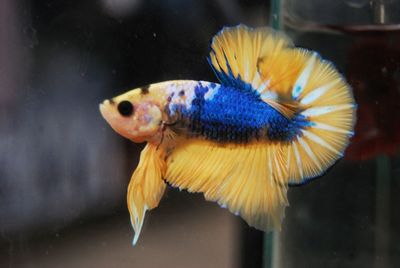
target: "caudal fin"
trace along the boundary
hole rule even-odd
[[[261,99],[286,117],[293,120],[299,119],[308,123],[300,126],[299,134],[290,141],[282,144],[285,149],[284,155],[288,170],[288,177],[286,182],[293,184],[300,184],[322,173],[341,157],[352,135],[355,121],[355,104],[350,87],[332,64],[324,60],[315,52],[306,49],[296,48],[288,37],[269,28],[250,28],[243,25],[239,25],[235,27],[225,27],[213,38],[209,60],[216,74],[223,84],[239,87],[245,90],[255,91]]]
[[[321,174],[336,161],[343,156],[344,151],[354,133],[353,132],[355,121],[355,104],[350,86],[345,81],[332,64],[327,61],[323,60],[314,52],[299,49],[293,51],[293,54],[300,54],[304,59],[299,73],[290,91],[292,101],[298,102],[300,108],[298,117],[307,122],[306,126],[301,128],[298,135],[286,146],[286,153],[289,178],[289,184],[301,184],[312,178]]]

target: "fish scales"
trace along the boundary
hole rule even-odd
[[[183,97],[178,94],[174,94],[175,98],[171,99],[172,105],[168,104],[173,115],[179,110],[181,115],[179,125],[186,127],[188,135],[198,135],[219,142],[250,142],[255,139],[275,140],[282,141],[289,140],[298,132],[300,125],[288,119],[266,103],[256,94],[252,92],[242,92],[233,87],[228,87],[221,85],[216,86],[216,83],[198,83],[194,88],[194,97],[189,105],[181,105],[182,102],[175,99]]]

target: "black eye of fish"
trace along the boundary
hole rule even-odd
[[[118,104],[118,109],[119,113],[123,116],[129,116],[133,114],[134,110],[134,108],[132,104],[128,101],[123,101]]]

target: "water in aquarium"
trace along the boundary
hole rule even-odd
[[[324,176],[315,182],[291,192],[291,208],[288,212],[286,229],[280,234],[281,242],[279,246],[281,267],[319,267],[324,264],[330,267],[397,267],[399,248],[396,241],[400,238],[396,227],[399,220],[395,204],[398,202],[399,178],[398,168],[399,162],[398,152],[399,140],[398,130],[400,122],[396,112],[400,106],[396,100],[399,95],[399,48],[400,35],[398,5],[395,1],[306,1],[302,3],[288,0],[279,6],[281,18],[280,25],[294,40],[296,45],[316,50],[325,58],[333,62],[346,78],[352,87],[357,104],[357,121],[354,136],[343,160],[338,163]]]
[[[400,0],[304,0],[220,0],[216,1],[174,0],[22,1],[2,0],[0,7],[0,267],[224,267],[228,268],[355,267],[387,268],[400,266],[400,220],[397,205],[400,201],[400,116]],[[262,75],[264,69],[279,73],[279,68],[290,74],[296,67],[296,58],[269,66],[267,58],[256,59],[254,66],[242,68],[234,63],[241,58],[227,47],[246,53],[250,50],[223,40],[239,23],[250,39],[253,33],[248,27],[269,27],[282,32],[298,47],[314,51],[317,63],[337,71],[344,89],[350,88],[356,105],[349,104],[354,111],[354,133],[340,160],[334,161],[315,178],[274,184],[282,199],[284,217],[277,212],[278,223],[267,221],[278,230],[263,232],[264,225],[235,206],[234,190],[245,192],[247,178],[256,177],[258,170],[274,170],[275,182],[286,175],[279,163],[281,152],[278,142],[287,146],[290,135],[277,138],[267,151],[258,147],[257,153],[246,147],[251,139],[261,142],[265,132],[253,131],[261,115],[254,112],[262,104],[252,102],[251,95],[265,99],[262,105],[275,105],[268,116],[282,120],[294,116],[305,129],[315,126],[290,111],[296,107],[296,98],[282,106],[274,104],[284,96],[272,92],[262,95],[263,89],[272,85],[265,82],[243,83],[249,73]],[[298,164],[318,149],[304,144],[310,136],[330,150],[341,142],[342,136],[334,140],[307,132],[295,132],[299,141],[292,157]],[[225,170],[237,170],[243,180],[223,182],[225,191],[206,192],[220,174],[235,176]],[[245,201],[269,194],[270,188],[254,187],[243,196]],[[264,165],[246,158],[254,155],[273,160]],[[182,121],[172,122],[169,117],[178,107]],[[218,108],[237,104],[239,111]],[[156,109],[159,102],[169,103],[162,111]],[[132,115],[142,124],[130,126]],[[315,106],[314,113],[331,110]],[[177,80],[183,83],[160,84],[156,83]],[[305,158],[297,157],[302,147]],[[209,144],[219,144],[207,151]],[[316,98],[321,90],[308,97]],[[284,202],[287,189],[288,207]],[[254,95],[255,84],[260,94]],[[296,80],[300,86],[305,78]],[[244,74],[239,79],[234,73]],[[182,163],[180,154],[186,157]]]

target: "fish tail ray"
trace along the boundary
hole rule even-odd
[[[354,133],[353,132],[355,121],[355,111],[356,107],[350,87],[329,61],[322,60],[315,52],[301,51],[304,58],[302,66],[289,92],[292,100],[298,103],[299,109],[295,119],[299,119],[299,134],[292,139],[286,147],[286,154],[287,159],[290,184],[303,184],[312,178],[320,175],[335,162],[342,157],[345,149]]]
[[[278,144],[269,143],[233,144],[227,144],[223,145],[209,141],[197,139],[179,143],[167,160],[167,167],[166,180],[172,185],[181,189],[186,189],[190,192],[202,192],[207,200],[217,202],[222,207],[228,208],[231,212],[244,218],[248,224],[262,230],[280,229],[281,223],[284,216],[284,209],[288,205],[286,180],[287,174],[282,146]]]
[[[141,153],[139,163],[131,178],[128,188],[127,195],[127,203],[130,214],[131,223],[135,233],[133,241],[133,245],[135,245],[140,235],[143,224],[146,211],[157,207],[162,197],[166,187],[163,177],[165,173],[166,165],[162,155],[162,151],[157,149],[158,146],[148,143]]]

